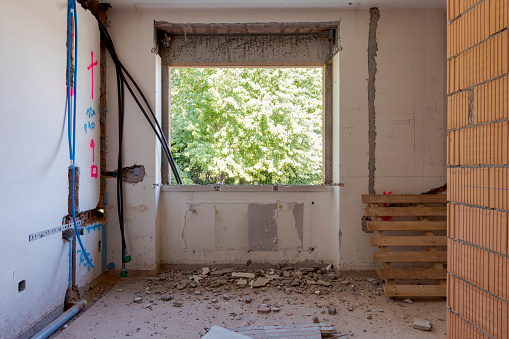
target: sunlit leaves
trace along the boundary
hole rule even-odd
[[[256,181],[260,184],[272,184],[276,182],[283,184],[304,185],[320,184],[322,180],[322,71],[317,68],[278,69],[254,68],[195,69],[171,69],[171,132],[172,150],[185,184],[212,184],[218,182],[229,184],[250,184]]]

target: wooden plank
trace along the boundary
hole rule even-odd
[[[447,216],[447,207],[369,207],[365,209],[365,215],[368,216]]]
[[[391,269],[393,265],[389,262],[383,262],[382,265],[384,269]],[[386,279],[385,282],[386,285],[394,285],[395,283],[396,282],[392,279]],[[384,231],[376,231],[374,232],[376,236],[384,236]],[[380,246],[382,247],[379,247],[381,253],[382,252],[388,252],[388,248],[384,246]],[[378,206],[378,204],[369,203],[369,207],[372,208]],[[377,221],[381,221],[383,219],[380,217],[373,217],[373,220]]]
[[[441,269],[443,268],[443,264],[438,262],[433,262],[435,263],[431,263],[432,268],[437,269]],[[425,249],[429,252],[434,252],[434,253],[438,252],[438,248],[435,246],[429,246]],[[433,232],[429,231],[424,231],[422,232],[424,236],[433,236]],[[441,280],[436,280],[435,283],[439,285],[445,285],[447,281]],[[420,221],[428,221],[428,217],[418,217],[419,222]],[[416,207],[421,207],[424,205],[420,204],[416,204]]]
[[[249,327],[233,329],[231,330],[253,338],[307,338],[321,338],[323,334],[331,334],[336,332],[332,325],[324,323],[314,324],[297,324],[285,326],[271,326]]]
[[[416,195],[406,194],[376,195],[365,194],[361,196],[363,203],[428,203],[426,204],[435,203],[447,203],[447,196],[444,194],[422,194]]]
[[[447,279],[447,269],[443,268],[439,269],[429,268],[394,268],[390,269],[377,269],[377,274],[380,279]]]
[[[388,297],[429,297],[433,296],[440,297],[446,297],[446,285],[389,285],[391,286],[385,285],[384,288],[385,295]]]
[[[367,224],[368,230],[375,231],[435,231],[447,231],[447,221],[368,221]]]
[[[436,236],[430,235],[432,236],[374,236],[370,237],[371,245],[374,246],[447,246],[447,236]]]
[[[413,251],[411,252],[380,252],[374,253],[374,261],[377,262],[389,263],[394,262],[447,262],[447,251],[427,252],[429,251]]]

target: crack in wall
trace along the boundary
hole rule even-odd
[[[370,8],[370,21],[368,43],[368,98],[369,120],[369,129],[368,133],[369,141],[369,160],[368,164],[369,174],[369,194],[375,194],[375,173],[376,167],[375,160],[376,138],[376,130],[375,117],[376,113],[375,108],[375,92],[376,94],[375,82],[377,67],[376,59],[378,48],[376,33],[380,16],[379,8]]]

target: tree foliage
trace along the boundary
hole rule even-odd
[[[209,69],[181,68],[171,70],[171,149],[185,184],[213,184],[217,182],[228,184],[265,184],[312,185],[322,183],[322,70],[318,68],[215,68]]]

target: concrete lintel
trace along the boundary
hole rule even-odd
[[[173,67],[193,67],[211,65],[216,67],[225,66],[311,66],[321,67],[332,58],[332,45],[328,37],[314,36],[200,36],[183,37],[178,36],[171,39],[169,47],[160,51],[163,63]]]

